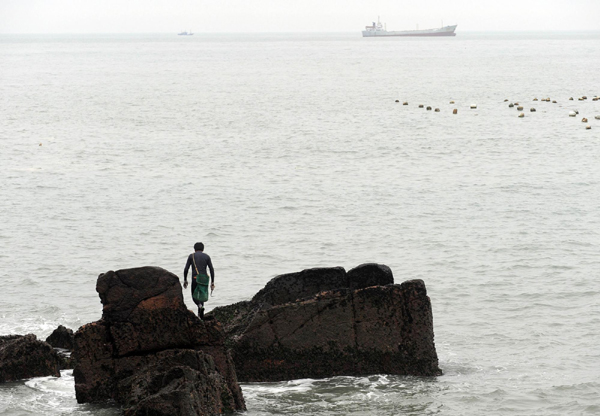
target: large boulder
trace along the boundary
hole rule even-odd
[[[60,370],[62,361],[55,350],[48,343],[38,340],[34,334],[18,335],[0,336],[0,383],[36,377],[51,376],[60,377]]]
[[[305,269],[299,272],[285,274],[277,276],[271,280],[249,301],[243,301],[230,305],[216,308],[207,316],[213,316],[223,324],[226,335],[228,345],[238,338],[251,322],[258,311],[282,304],[296,302],[313,297],[319,293],[341,288],[358,289],[373,286],[383,286],[394,282],[392,271],[388,266],[374,263],[367,263],[356,267],[347,272],[342,267]]]
[[[253,303],[274,306],[308,298],[320,292],[346,287],[356,289],[393,283],[393,274],[388,266],[371,263],[361,265],[347,272],[342,267],[306,269],[299,272],[280,275],[268,282],[266,286],[255,295],[252,300]]]
[[[276,381],[303,378],[315,378],[342,375],[363,375],[384,373],[406,375],[433,376],[441,374],[434,342],[431,305],[423,280],[411,280],[395,286],[391,272],[386,266],[366,263],[346,273],[341,268],[317,269],[279,276],[272,280],[252,300],[214,309],[212,315],[223,322],[227,336],[227,344],[233,355],[238,378],[243,381]],[[318,272],[322,279],[314,277]]]
[[[223,324],[226,335],[228,346],[234,341],[245,331],[257,312],[275,306],[299,301],[312,298],[319,293],[343,288],[358,289],[374,286],[383,286],[394,282],[392,271],[388,266],[374,263],[366,263],[358,266],[347,272],[341,267],[305,269],[299,272],[283,274],[272,279],[249,301],[244,301],[229,305],[215,308],[208,316],[213,316]]]
[[[51,335],[46,338],[46,342],[50,344],[53,348],[59,348],[69,350],[73,350],[74,339],[74,335],[73,330],[67,328],[60,324],[52,333]]]
[[[185,415],[210,414],[216,408],[223,410],[245,410],[244,401],[230,354],[224,347],[225,340],[221,325],[215,320],[202,321],[185,307],[181,286],[176,275],[155,266],[107,272],[99,276],[96,287],[103,305],[102,320],[82,326],[75,335],[75,345],[73,353],[76,363],[74,371],[76,396],[79,403],[113,400],[126,405],[130,414],[144,414],[141,409],[147,409],[153,402],[155,407],[152,414],[162,414],[160,409],[166,409],[164,414]],[[190,401],[195,405],[179,407],[179,413],[171,413],[174,409],[164,400],[189,393],[193,385],[201,389],[197,392],[205,402]],[[182,367],[180,372],[170,372],[175,367]],[[124,397],[123,391],[136,392]],[[193,413],[201,407],[205,413]],[[175,381],[176,375],[180,376],[179,381]],[[125,386],[136,386],[133,390]]]

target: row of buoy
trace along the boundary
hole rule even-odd
[[[518,111],[522,111],[524,107],[518,104],[520,103],[509,103],[508,107],[513,109],[516,105]],[[569,111],[569,117],[575,117],[579,114],[579,110]],[[557,101],[549,98],[544,98],[540,100],[548,102],[557,103]],[[595,96],[592,101],[596,101],[600,100],[600,97]],[[521,112],[518,116],[520,118],[524,118],[525,114]],[[584,117],[581,122],[587,123],[588,119]],[[587,124],[586,127],[587,131],[591,129],[591,125]],[[535,112],[537,111],[533,106],[530,110],[530,112]],[[586,100],[588,97],[584,96],[579,100]],[[600,120],[600,114],[594,118]],[[536,98],[534,98],[533,101],[541,101]],[[503,101],[507,102],[510,100],[506,99]],[[572,96],[569,100],[573,100]]]
[[[588,97],[587,96],[583,96],[578,98],[578,101],[584,101],[588,99]],[[592,99],[592,101],[599,101],[600,99],[600,97],[598,96],[594,96]],[[569,100],[572,101],[575,99],[572,97],[570,97]]]
[[[513,103],[509,103],[508,107],[513,109],[516,105],[518,111],[521,111],[518,116],[520,118],[524,118],[525,114],[523,113],[524,107],[517,102]],[[549,98],[544,98],[540,100],[546,102],[558,103],[556,101]],[[577,110],[569,112],[569,116],[574,117],[579,113]],[[477,104],[471,104],[469,109],[477,109]],[[529,112],[537,112],[536,108],[531,107]],[[599,101],[600,97],[593,97],[593,101]],[[453,109],[453,114],[458,114],[458,109]],[[432,107],[427,105],[426,110],[431,111]],[[581,122],[588,122],[588,118],[583,118]],[[419,104],[418,107],[421,108],[425,108],[424,104]],[[434,112],[440,112],[440,108],[435,108]],[[600,114],[594,118],[600,120]],[[586,129],[591,129],[591,125],[587,125]],[[455,101],[450,101],[449,104],[455,104]],[[395,102],[398,103],[401,101],[396,98]],[[408,102],[404,101],[403,105],[408,105]],[[582,99],[587,99],[587,97],[583,95]],[[536,98],[534,98],[533,101],[540,101]],[[505,98],[504,102],[508,102],[509,100]]]
[[[534,98],[533,101],[537,101],[548,102],[557,103],[557,101],[556,100],[552,100],[549,98],[543,98],[540,100],[537,99],[539,98]],[[588,99],[588,97],[587,96],[583,96],[578,98],[579,101],[584,101]],[[592,99],[592,101],[598,101],[600,100],[600,96],[594,96]],[[575,100],[572,96],[571,98],[570,96],[569,101],[573,101]],[[508,102],[510,100],[506,99],[505,98],[504,102]]]
[[[579,114],[579,110],[573,110],[569,112],[569,116],[571,117],[575,117]],[[588,119],[584,117],[581,121],[587,124],[588,120]],[[520,118],[524,118],[524,113],[521,113],[517,116]],[[536,112],[536,108],[532,108],[531,107],[530,112]],[[589,130],[591,129],[591,125],[586,125],[586,129]],[[524,107],[520,106],[517,108],[519,111],[523,109],[523,108]],[[600,119],[600,115],[595,117],[596,119]],[[509,107],[513,107],[512,103]]]
[[[539,98],[534,98],[533,101],[535,102],[539,101],[546,102],[551,102],[555,104],[558,102],[556,100],[552,100],[549,98],[543,98],[540,100],[537,99]],[[505,98],[504,102],[508,102],[510,100],[506,99]],[[518,105],[518,103],[513,103],[516,105]],[[509,103],[509,107],[511,106]]]
[[[425,107],[423,104],[419,104],[418,107],[419,108],[426,108],[426,110],[431,111],[433,107],[429,106]],[[475,104],[471,104],[470,108],[472,109],[476,109],[477,107],[477,105]],[[441,112],[440,108],[436,108],[435,107],[434,112]],[[458,109],[453,109],[453,114],[457,114],[458,113]],[[406,106],[408,105],[408,102],[404,101],[402,104]],[[450,104],[455,104],[455,102],[454,101],[450,101]],[[395,102],[398,103],[401,101],[397,99]]]

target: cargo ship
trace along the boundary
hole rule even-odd
[[[377,23],[373,22],[371,26],[366,26],[364,31],[362,31],[362,37],[378,37],[401,36],[424,36],[428,37],[443,36],[456,36],[455,32],[457,25],[447,26],[440,27],[442,28],[418,30],[396,31],[387,31],[385,26],[378,19]]]

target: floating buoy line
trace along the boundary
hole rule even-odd
[[[519,111],[518,118],[525,118],[524,107],[518,102],[512,102],[508,99],[504,99],[504,103],[508,103],[509,108],[515,108]],[[558,101],[549,97],[539,99],[535,97],[531,100],[534,102],[545,102],[554,104],[558,104]],[[578,110],[571,110],[567,113],[569,117],[575,117],[580,114]],[[424,108],[428,111],[432,111],[433,107],[429,105],[419,104],[417,108]],[[588,100],[588,96],[584,95],[576,99],[582,102]],[[468,109],[478,109],[478,105],[475,103],[471,103]],[[590,101],[596,102],[600,101],[600,96],[595,95]],[[458,114],[458,108],[454,107],[452,110],[452,114]],[[530,113],[536,113],[537,109],[534,107],[530,107]],[[581,121],[582,123],[587,123],[589,122],[587,117],[583,117]],[[457,103],[453,100],[449,100],[449,104],[454,106]],[[436,107],[433,111],[437,113],[442,111],[440,108]],[[586,124],[586,130],[591,130],[591,124]],[[407,106],[410,104],[406,101],[402,101],[403,106]],[[569,97],[567,101],[575,101],[575,97]],[[600,115],[597,115],[593,118],[600,121]],[[400,99],[396,99],[395,102],[400,103]]]

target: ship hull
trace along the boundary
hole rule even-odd
[[[362,32],[363,37],[433,37],[456,36],[455,30],[457,25],[452,26],[447,26],[442,28],[436,29],[401,31],[371,30],[366,30]]]

